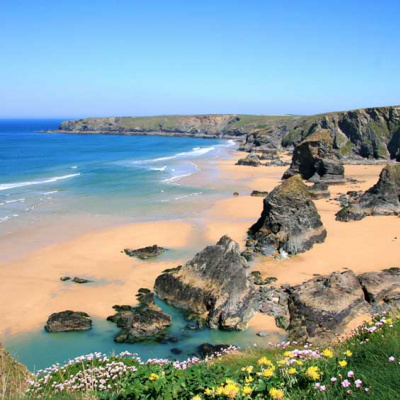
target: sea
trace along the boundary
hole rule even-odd
[[[9,261],[33,250],[56,242],[73,238],[95,229],[101,229],[131,223],[162,220],[195,218],[200,212],[219,199],[232,194],[238,188],[218,179],[218,171],[214,164],[221,159],[228,159],[236,144],[232,140],[158,136],[90,135],[47,133],[43,132],[57,129],[61,119],[36,119],[14,120],[0,120],[0,262]],[[193,331],[185,329],[187,322],[183,313],[158,300],[159,305],[173,316],[173,323],[167,335],[178,337],[178,343],[163,343],[117,344],[112,341],[117,329],[113,323],[94,319],[93,330],[86,332],[50,334],[42,329],[5,338],[5,346],[15,357],[33,371],[57,363],[62,363],[73,357],[97,351],[109,354],[125,351],[136,352],[144,359],[155,358],[183,359],[195,355],[197,346],[202,343],[223,343],[247,346],[257,345],[257,338],[254,332],[239,333],[210,330]],[[194,178],[202,173],[208,175],[202,181]],[[178,348],[181,353],[173,356],[171,348]]]

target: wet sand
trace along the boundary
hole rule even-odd
[[[227,234],[244,246],[247,229],[259,218],[262,209],[263,197],[250,197],[251,190],[263,190],[270,191],[278,184],[286,167],[258,167],[234,166],[235,161],[244,154],[235,153],[232,159],[217,161],[218,178],[234,187],[240,188],[238,197],[231,196],[209,205],[208,209],[195,218],[182,221],[165,221],[135,224],[90,233],[78,238],[34,251],[21,258],[0,265],[1,290],[0,295],[0,338],[19,332],[41,328],[51,313],[68,309],[87,312],[90,316],[105,318],[113,312],[112,306],[116,304],[134,304],[136,291],[141,287],[153,287],[155,278],[166,268],[175,267],[193,256],[181,260],[176,257],[171,261],[167,258],[143,261],[128,257],[120,251],[127,247],[134,248],[157,244],[179,252],[188,247],[197,249],[202,243],[214,244],[222,235]],[[317,274],[324,274],[349,268],[359,273],[397,266],[400,254],[400,243],[392,240],[395,236],[400,237],[400,226],[398,217],[369,217],[361,221],[345,223],[335,221],[334,216],[339,209],[339,202],[332,200],[317,200],[316,204],[328,233],[325,243],[315,245],[312,250],[283,261],[276,261],[267,257],[257,257],[251,268],[259,271],[266,277],[278,277],[278,284],[288,283],[296,284]],[[349,190],[364,190],[376,183],[382,166],[346,166],[346,176],[358,179],[361,183],[330,187],[332,199]],[[258,330],[277,331],[272,317],[257,315],[249,325]],[[94,280],[94,283],[80,285],[69,282],[61,282],[60,277],[65,275],[82,277]],[[202,182],[201,172],[191,179]]]

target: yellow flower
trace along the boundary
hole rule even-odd
[[[373,321],[369,321],[368,324],[369,325],[371,326],[375,324],[374,323]]]
[[[304,363],[300,360],[297,360],[296,363],[297,365],[302,366],[303,364]]]
[[[149,378],[150,381],[153,381],[159,379],[159,375],[158,375],[154,373],[152,373]]]
[[[214,394],[214,390],[209,388],[206,388],[204,392],[205,395],[210,396]]]
[[[261,358],[257,361],[258,365],[272,365],[272,363],[268,358],[264,357]]]
[[[285,357],[293,358],[292,357],[294,356],[293,352],[287,351],[285,351],[283,355]]]
[[[265,369],[263,372],[263,376],[265,377],[269,377],[268,378],[272,376],[274,372],[274,368],[267,368],[269,369]]]
[[[230,383],[223,388],[222,394],[229,398],[236,398],[239,392],[239,388],[236,384]]]
[[[328,358],[332,358],[334,355],[333,351],[330,349],[326,349],[324,350],[323,350],[322,354],[323,356]]]
[[[288,373],[291,375],[293,375],[297,373],[297,372],[296,368],[292,367],[290,369],[289,367]]]
[[[280,366],[286,365],[286,360],[284,359],[280,360],[276,363]]]
[[[254,367],[252,366],[247,366],[243,368],[242,369],[242,370],[248,373],[251,373],[253,371]]]
[[[197,395],[193,397],[192,396],[192,400],[202,400],[202,397],[199,395]]]
[[[342,367],[346,367],[348,363],[346,362],[348,361],[342,360],[340,361],[339,362],[339,366]]]
[[[386,324],[392,324],[393,323],[392,318],[386,318],[384,322]]]
[[[216,394],[218,395],[222,395],[223,393],[223,389],[224,391],[223,387],[218,387],[216,390]]]
[[[228,384],[233,384],[236,383],[232,380],[228,378],[226,380],[227,385]]]
[[[344,353],[347,357],[351,357],[353,354],[350,350],[346,350]]]
[[[252,393],[252,391],[251,387],[250,387],[246,385],[246,386],[243,387],[242,392],[243,395],[247,395],[251,393]]]
[[[250,383],[254,381],[254,379],[250,376],[245,378],[245,383]]]
[[[319,367],[315,366],[312,366],[308,368],[306,372],[306,376],[312,379],[313,380],[318,380],[320,378]]]
[[[269,393],[272,399],[277,400],[282,400],[284,397],[284,391],[280,389],[272,388],[269,391]]]

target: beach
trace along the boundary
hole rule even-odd
[[[188,261],[203,245],[213,244],[224,234],[231,236],[244,249],[247,229],[260,217],[264,198],[249,196],[252,190],[270,191],[278,184],[286,167],[250,167],[233,165],[243,153],[231,152],[231,158],[215,162],[219,179],[245,189],[236,196],[227,197],[210,204],[195,218],[139,223],[93,231],[77,238],[35,250],[0,266],[0,278],[2,282],[0,297],[1,334],[3,338],[41,328],[51,313],[68,309],[84,311],[95,318],[105,318],[113,313],[112,306],[116,304],[134,304],[137,291],[140,287],[152,288],[156,277],[164,270]],[[260,271],[264,277],[277,277],[277,284],[297,284],[316,275],[351,269],[356,273],[374,271],[396,266],[400,255],[399,243],[393,239],[400,234],[397,217],[368,217],[361,221],[346,223],[335,221],[335,214],[339,209],[339,202],[333,199],[350,190],[366,190],[376,182],[383,166],[377,165],[346,165],[346,177],[355,178],[358,182],[344,185],[330,186],[331,199],[315,201],[328,235],[324,243],[316,245],[309,251],[278,262],[268,257],[257,256],[250,269]],[[162,257],[144,261],[126,256],[122,250],[126,248],[138,248],[155,244],[168,248],[173,257]],[[249,324],[257,330],[277,330],[272,317],[257,315]],[[84,277],[95,282],[88,284],[80,284],[59,281],[61,276]],[[201,182],[204,170],[200,165],[199,172],[180,181],[181,186],[195,180]]]

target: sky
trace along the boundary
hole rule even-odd
[[[263,114],[310,114],[375,106],[400,104],[400,30],[398,26],[400,0],[300,0],[197,0],[142,0],[1,0],[0,5],[0,118],[27,118],[31,117],[78,118],[85,117],[220,113]]]

